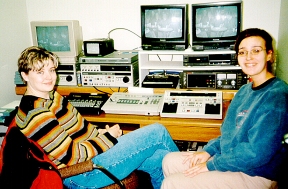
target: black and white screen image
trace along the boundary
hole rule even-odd
[[[165,39],[170,38],[178,38],[182,37],[182,9],[148,9],[150,10],[145,10],[145,37],[150,38],[161,38]]]
[[[228,37],[232,37],[237,35],[237,7],[235,6],[221,6],[223,7],[218,7],[200,8],[196,9],[196,37],[201,38],[207,38]]]
[[[38,46],[46,49],[53,52],[63,52],[70,51],[69,36],[68,26],[37,26],[36,29]]]

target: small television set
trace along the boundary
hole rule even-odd
[[[192,49],[195,50],[199,49],[203,50],[216,49],[233,49],[236,39],[241,30],[242,10],[242,1],[232,1],[230,2],[219,2],[211,3],[195,4],[191,4],[191,22],[192,30],[191,28],[192,36]]]
[[[141,41],[143,50],[185,50],[188,46],[188,4],[171,4],[169,5],[141,5]]]
[[[82,42],[83,44],[81,28],[79,24],[79,21],[75,20],[53,20],[51,21],[31,21],[31,29],[33,45],[36,46],[42,47],[56,54],[61,59],[61,57],[77,57],[81,53],[82,49]]]

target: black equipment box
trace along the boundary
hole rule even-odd
[[[114,50],[114,41],[113,39],[99,38],[95,38],[97,39],[86,40],[88,41],[83,41],[84,51],[84,55],[87,56],[104,56],[113,52]]]
[[[147,75],[143,81],[142,83],[142,87],[153,88],[176,88],[178,84],[179,80],[179,75],[159,75],[155,74],[157,75]]]
[[[107,94],[99,94],[81,93],[70,93],[70,94],[67,98],[70,103],[77,109],[80,114],[87,115],[99,115],[102,111],[102,107],[107,100],[109,98]]]

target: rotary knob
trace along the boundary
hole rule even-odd
[[[128,78],[130,77],[125,76],[123,79],[124,84],[125,83],[128,83],[130,79]]]
[[[72,76],[70,75],[69,74],[66,78],[66,82],[67,81],[69,82],[73,80]]]

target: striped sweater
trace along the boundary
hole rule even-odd
[[[82,162],[88,160],[112,147],[117,143],[117,139],[112,136],[107,132],[102,135],[98,133],[97,126],[90,123],[82,117],[76,109],[71,104],[68,100],[55,91],[50,91],[50,100],[28,95],[22,97],[16,117],[16,124],[24,135],[36,142],[47,152],[49,158],[60,168]]]

